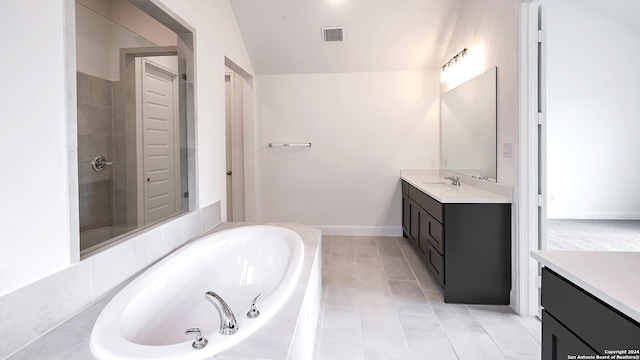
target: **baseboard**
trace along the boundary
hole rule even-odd
[[[571,219],[576,220],[580,219],[591,220],[640,220],[640,212],[599,212],[577,211],[556,211],[552,215],[548,215],[548,219]]]
[[[314,227],[321,230],[323,235],[332,235],[355,236],[387,236],[391,237],[396,236],[402,236],[403,234],[401,226],[349,226],[327,225],[311,225]]]

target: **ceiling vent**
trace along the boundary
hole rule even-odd
[[[336,42],[344,42],[344,28],[342,27],[323,27],[322,30],[323,38],[323,42],[325,43]]]

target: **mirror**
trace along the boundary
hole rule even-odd
[[[128,233],[189,210],[188,192],[186,89],[185,75],[186,60],[179,56],[177,50],[178,36],[149,16],[137,21],[156,22],[148,26],[168,35],[161,46],[107,18],[80,3],[76,3],[77,120],[80,250],[84,254],[107,244]],[[113,1],[100,1],[108,9],[112,9]],[[126,13],[131,17],[135,13],[133,8]]]
[[[485,180],[496,182],[497,176],[496,137],[496,80],[497,68],[494,68],[441,95],[441,141],[442,169]]]

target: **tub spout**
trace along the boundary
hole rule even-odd
[[[220,328],[219,332],[224,335],[231,335],[236,333],[237,329],[236,320],[234,315],[231,309],[223,299],[219,295],[212,291],[208,291],[210,292],[205,293],[204,298],[212,304],[216,309],[220,317]]]

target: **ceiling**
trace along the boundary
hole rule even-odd
[[[462,0],[403,0],[399,1],[381,0],[230,0],[256,75],[271,74],[318,73],[341,72],[421,70],[435,70],[441,66],[442,59],[458,16]],[[345,43],[323,43],[321,27],[343,26]]]

